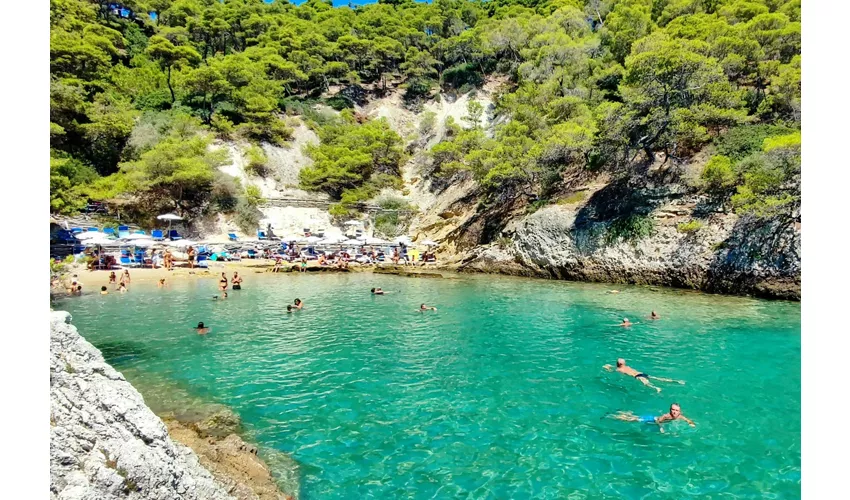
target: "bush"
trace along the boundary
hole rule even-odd
[[[714,140],[716,147],[718,153],[735,161],[740,160],[754,153],[762,150],[764,140],[771,136],[790,133],[794,131],[785,127],[765,125],[753,125],[749,126],[742,126],[731,128],[724,134],[718,137]]]
[[[446,88],[460,89],[462,87],[470,88],[479,87],[484,83],[481,75],[477,70],[475,65],[471,63],[466,64],[459,64],[451,67],[445,70],[442,75],[442,85]]]
[[[211,202],[213,206],[217,211],[227,213],[233,211],[238,203],[239,195],[242,190],[238,179],[218,171],[211,191]]]
[[[587,197],[587,193],[584,191],[577,191],[562,199],[558,200],[557,204],[562,205],[576,204],[582,202]]]
[[[692,220],[688,222],[679,223],[677,226],[677,231],[681,233],[693,233],[699,231],[703,227],[703,223],[697,220]]]
[[[247,163],[244,168],[247,173],[259,176],[265,178],[270,173],[270,169],[268,167],[268,160],[262,148],[253,144],[246,152]]]
[[[250,234],[256,231],[259,226],[259,222],[262,217],[262,212],[261,212],[245,198],[240,199],[235,209],[234,221],[239,228],[244,232]]]
[[[630,215],[630,216],[618,219],[612,222],[608,227],[606,234],[606,242],[610,244],[615,242],[621,239],[627,241],[635,241],[652,235],[654,231],[654,221],[651,217],[644,215]]]
[[[505,236],[499,236],[495,241],[496,245],[502,250],[506,250],[512,247],[513,243],[512,239]]]
[[[337,111],[341,111],[344,109],[354,108],[354,103],[347,98],[343,96],[335,96],[326,100],[327,105]]]
[[[399,197],[393,196],[388,196],[383,197],[376,200],[376,204],[382,209],[387,210],[406,210],[410,209],[409,203],[404,199]]]
[[[436,123],[436,113],[431,111],[427,111],[422,113],[420,122],[419,127],[419,132],[421,136],[426,136],[432,132],[434,127]]]
[[[257,206],[264,202],[260,188],[254,185],[248,185],[245,190],[245,198],[248,203],[253,206]]]
[[[406,218],[402,217],[398,212],[389,212],[378,214],[375,219],[374,228],[375,232],[386,238],[391,238],[403,234],[407,228],[407,223]]]
[[[705,182],[708,189],[714,191],[719,191],[728,189],[736,184],[737,180],[737,176],[733,167],[732,161],[729,157],[721,155],[715,155],[706,164],[701,175],[701,179]]]

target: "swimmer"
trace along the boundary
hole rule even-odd
[[[293,305],[289,304],[288,306],[287,304],[287,313],[292,313],[294,308],[293,309]]]
[[[303,309],[304,305],[304,303],[298,298],[297,297],[294,301],[294,308],[299,310]]]
[[[651,315],[650,315],[649,319],[656,320],[660,319],[660,317],[655,311],[651,311]]]
[[[611,290],[605,293],[612,294],[616,294],[620,293],[619,290]]]
[[[380,288],[372,288],[370,292],[374,295],[383,295],[386,293]]]
[[[76,287],[76,289],[72,292],[76,295],[81,295],[82,293],[82,286],[81,284],[77,284]]]
[[[219,281],[219,290],[223,292],[227,289],[228,284],[228,280],[226,276],[226,273],[222,272],[221,277]]]
[[[420,305],[419,312],[423,312],[429,310],[437,311],[437,308],[432,306],[428,306],[424,303]]]
[[[158,287],[162,287],[166,286],[166,282],[165,278],[160,278],[158,282]]]
[[[210,328],[205,326],[203,322],[199,322],[196,328],[197,333],[200,335],[204,335],[210,332]]]
[[[627,365],[623,358],[619,358],[616,363],[616,368],[609,364],[604,365],[603,368],[608,371],[616,371],[632,377],[642,382],[646,386],[656,389],[657,393],[661,391],[661,389],[652,385],[649,381],[651,379],[663,382],[678,383],[684,386],[684,382],[667,378],[651,376],[645,373],[639,372],[633,368]]]
[[[123,293],[127,292],[127,290],[126,286],[124,282],[119,283],[118,292]]]
[[[670,407],[669,412],[657,417],[649,416],[639,416],[635,415],[631,412],[619,412],[611,417],[615,419],[630,422],[637,422],[649,424],[658,424],[660,432],[664,432],[663,428],[661,424],[681,419],[687,422],[691,427],[695,427],[695,423],[691,420],[683,415],[679,404],[673,403]]]
[[[103,286],[102,285],[100,294],[103,295],[104,295],[108,294],[107,287],[108,286]]]
[[[242,278],[238,276],[238,272],[234,272],[234,274],[231,282],[232,284],[232,289],[235,290],[241,290],[241,286]]]
[[[633,323],[630,322],[628,318],[623,318],[623,321],[618,326],[624,327],[628,327],[632,326]]]

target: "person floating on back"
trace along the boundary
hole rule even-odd
[[[664,432],[662,425],[664,423],[680,419],[686,421],[691,427],[695,427],[695,423],[691,420],[683,415],[679,404],[673,403],[670,407],[669,412],[657,417],[649,415],[643,416],[639,416],[635,415],[631,412],[619,412],[611,417],[615,419],[630,422],[637,422],[649,424],[658,424],[660,432]]]
[[[619,358],[616,362],[616,368],[609,364],[604,365],[603,368],[608,371],[615,371],[633,377],[649,387],[656,389],[657,393],[661,391],[661,389],[653,385],[649,382],[650,378],[657,381],[683,384],[685,382],[666,378],[652,376],[652,377],[645,373],[639,372],[633,368],[627,365],[623,358]]]
[[[437,311],[437,308],[432,306],[428,306],[424,303],[420,305],[419,312],[423,312],[429,310]]]
[[[210,332],[210,328],[206,327],[203,322],[199,322],[196,328],[197,333],[200,335],[204,335]]]

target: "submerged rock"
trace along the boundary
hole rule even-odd
[[[98,350],[79,335],[67,312],[52,312],[51,316],[50,359],[51,438],[50,453],[50,498],[61,499],[221,499],[232,498],[226,491],[199,462],[198,458],[190,449],[171,440],[163,423],[146,405],[141,395],[122,375],[106,363]]]

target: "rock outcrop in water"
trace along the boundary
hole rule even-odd
[[[510,236],[509,243],[478,245],[466,250],[457,266],[461,270],[584,281],[659,285],[733,294],[751,294],[759,297],[799,300],[801,292],[801,237],[799,217],[760,220],[715,210],[707,204],[705,198],[687,193],[617,190],[611,184],[593,194],[588,201],[571,205],[549,205],[531,214],[501,224],[501,232]],[[636,238],[611,238],[613,222],[619,220],[618,204],[622,204],[624,213],[643,213],[652,229]],[[464,236],[476,242],[487,238],[481,231],[472,235],[468,228]],[[642,204],[636,212],[632,200],[640,196]],[[486,221],[466,227],[485,227]],[[682,230],[682,223],[691,224],[690,230]]]
[[[206,469],[201,466],[196,455],[188,448],[172,441],[163,422],[147,407],[141,395],[122,375],[106,363],[98,350],[79,335],[75,327],[69,324],[70,316],[67,312],[51,312],[50,383],[51,412],[50,483],[51,499],[187,499],[210,500],[231,498]]]

